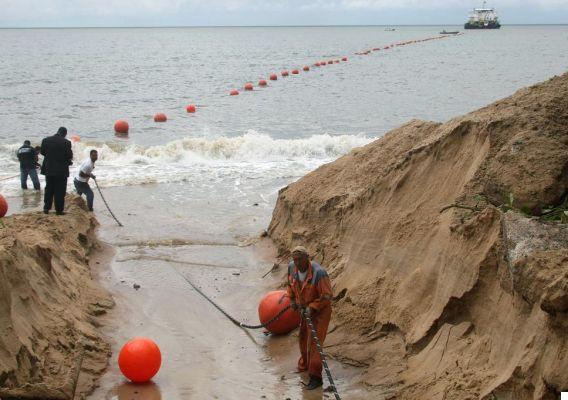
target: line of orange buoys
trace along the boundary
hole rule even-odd
[[[371,54],[371,52],[375,52],[393,49],[393,48],[403,46],[431,41],[446,38],[452,36],[435,36],[422,39],[406,41],[395,43],[382,47],[375,47],[354,53],[356,55],[362,56]],[[129,132],[129,125],[127,121],[123,120],[117,120],[114,126],[115,134],[126,136]],[[339,59],[321,60],[314,63],[312,67],[320,68],[326,66],[348,61],[348,57],[344,56]],[[282,70],[279,74],[283,77],[289,77],[290,74],[295,75],[300,75],[300,68],[296,68],[291,70]],[[159,112],[154,117],[154,122],[161,123],[168,121],[166,114]],[[254,91],[254,86],[252,82],[246,82],[243,87],[244,91]],[[196,106],[191,104],[186,107],[187,113],[196,113]],[[258,87],[267,87],[268,83],[266,79],[262,78],[258,82]],[[277,81],[279,76],[275,73],[269,74],[269,81]],[[238,89],[233,89],[229,91],[229,96],[238,96],[240,93]],[[308,65],[304,65],[301,70],[308,73],[312,68]]]

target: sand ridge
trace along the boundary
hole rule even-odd
[[[0,230],[0,398],[43,399],[67,399],[71,397],[80,363],[81,375],[76,398],[83,398],[93,389],[100,374],[107,366],[110,348],[99,332],[99,317],[114,305],[112,298],[92,280],[89,259],[91,251],[98,246],[95,231],[98,224],[92,214],[88,213],[84,200],[75,196],[67,196],[68,207],[66,216],[46,215],[36,212],[10,216],[4,219],[6,227]]]
[[[320,168],[280,191],[268,232],[283,254],[294,245],[304,244],[330,272],[336,296],[334,322],[326,347],[336,358],[365,368],[363,382],[383,389],[386,398],[409,399],[469,399],[488,398],[541,399],[556,398],[560,390],[568,390],[567,324],[568,298],[568,241],[558,231],[566,232],[566,225],[542,222],[536,217],[529,218],[519,211],[538,216],[546,207],[560,205],[568,191],[568,73],[519,92],[484,108],[442,124],[416,120],[390,132],[380,139]],[[510,251],[538,236],[546,243],[538,249],[528,246],[522,258],[513,258]],[[539,229],[524,229],[527,219]],[[560,238],[553,247],[546,238]]]

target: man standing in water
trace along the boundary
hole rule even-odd
[[[87,203],[89,211],[93,211],[94,194],[88,182],[89,178],[96,179],[95,175],[92,172],[95,167],[95,163],[98,158],[98,154],[97,150],[92,149],[90,152],[89,158],[85,159],[80,166],[78,171],[74,179],[74,185],[78,194],[80,195],[85,194],[87,198]]]
[[[68,130],[64,127],[60,127],[55,135],[43,139],[41,146],[41,153],[44,157],[40,173],[46,176],[46,185],[44,195],[44,206],[43,213],[48,214],[54,202],[57,215],[64,215],[64,204],[67,184],[67,180],[69,176],[69,167],[72,163],[73,154],[71,147],[71,142],[65,139]]]
[[[291,300],[292,308],[300,310],[303,317],[300,324],[299,343],[301,356],[298,362],[298,368],[299,372],[308,371],[309,375],[309,382],[304,386],[308,390],[312,390],[322,386],[322,361],[315,343],[311,337],[310,330],[305,317],[309,317],[313,324],[322,347],[326,336],[331,316],[331,306],[332,292],[330,280],[326,271],[317,263],[310,261],[308,252],[304,246],[298,246],[293,249],[292,254],[293,261],[288,266],[288,294]]]
[[[27,187],[27,181],[28,175],[31,179],[35,190],[40,190],[40,184],[37,173],[36,169],[38,156],[35,150],[31,145],[30,140],[25,140],[23,146],[18,149],[17,154],[18,159],[20,163],[20,168],[21,188],[25,190]]]

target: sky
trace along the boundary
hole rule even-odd
[[[386,25],[419,24],[463,24],[471,8],[481,6],[482,1],[472,0],[0,0],[0,27],[73,27],[96,26],[226,26],[305,25]],[[568,24],[568,0],[489,0],[487,5],[496,7],[503,24]]]

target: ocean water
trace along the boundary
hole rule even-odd
[[[0,29],[0,179],[19,174],[14,152],[26,138],[36,144],[62,126],[82,139],[74,145],[76,166],[93,147],[101,151],[96,171],[102,188],[156,183],[182,183],[193,190],[215,187],[225,201],[243,199],[242,186],[273,203],[277,189],[319,166],[377,138],[389,130],[413,118],[442,121],[488,104],[528,85],[568,70],[568,26],[507,26],[497,31],[466,31],[463,35],[382,50],[358,57],[355,52],[400,42],[438,36],[441,29],[453,30],[461,27],[399,27],[392,33],[381,27],[186,28],[126,29]],[[269,81],[269,86],[229,97],[229,89],[241,89],[246,81],[257,82],[271,73],[300,68],[300,75]],[[18,179],[0,180],[0,190],[6,196],[21,196]],[[117,119],[127,119],[131,128],[129,138],[115,137],[112,126]],[[349,61],[301,72],[302,65],[348,56]],[[154,113],[167,113],[168,123],[153,123]],[[187,114],[184,106],[197,103],[197,114]]]

